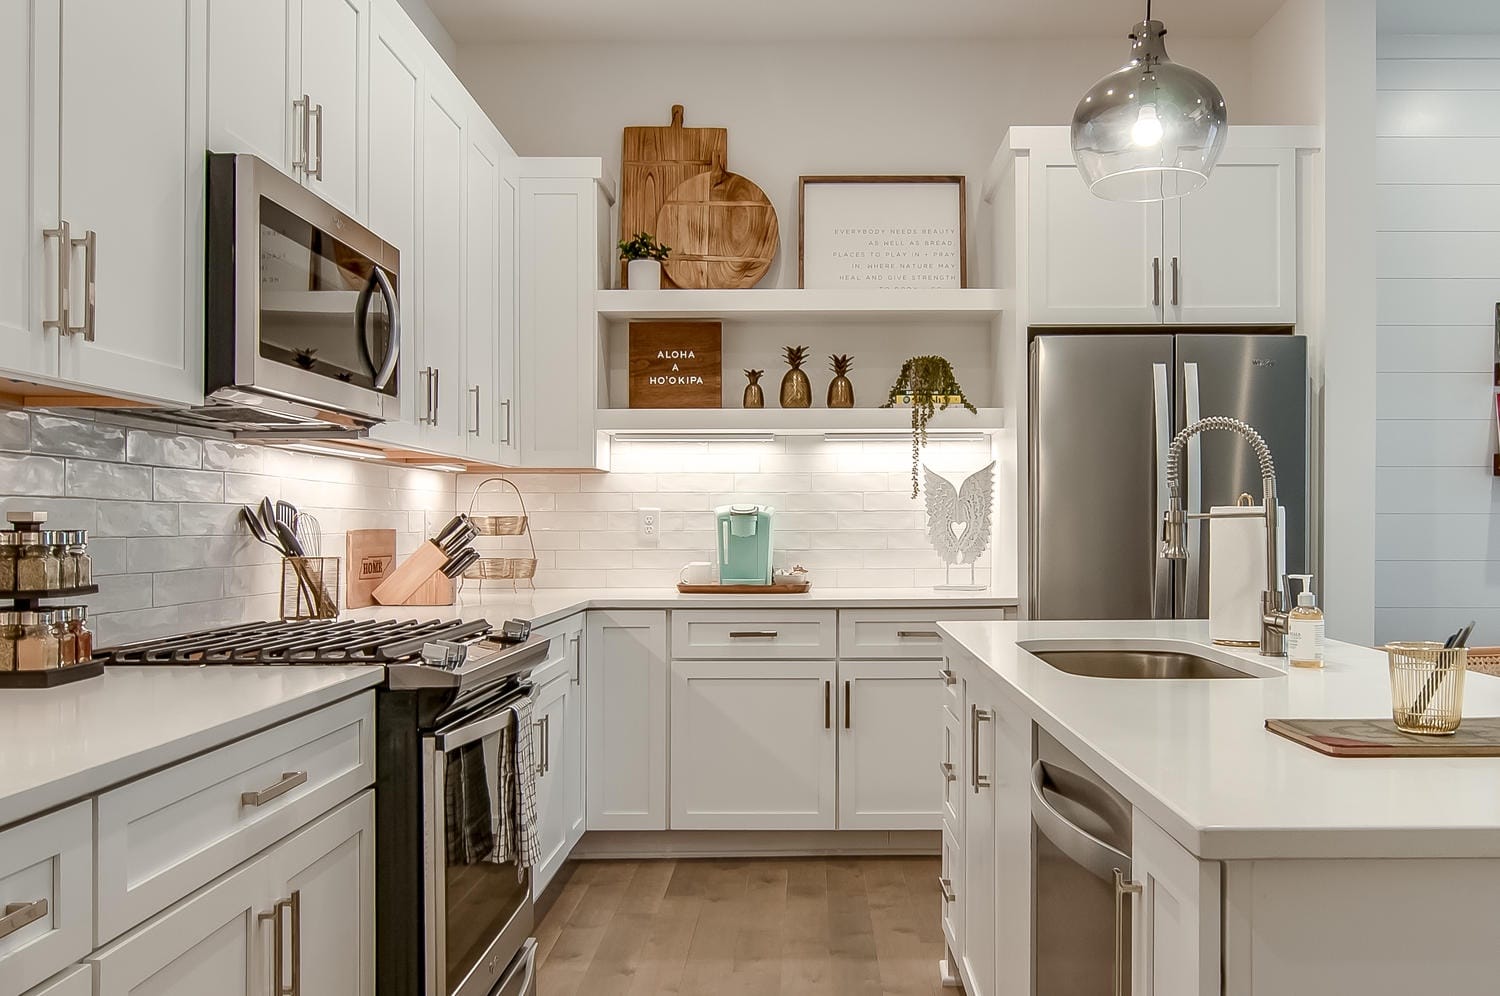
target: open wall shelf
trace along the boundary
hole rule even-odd
[[[721,409],[605,409],[598,412],[598,430],[607,434],[676,435],[769,433],[779,435],[809,435],[851,433],[889,433],[894,436],[910,432],[910,408],[798,409],[767,408],[763,409],[725,408]],[[999,408],[981,408],[975,416],[960,407],[937,412],[929,425],[931,432],[995,432],[1005,428],[1007,412]]]
[[[1013,296],[1010,291],[971,288],[927,290],[820,290],[789,289],[705,290],[603,290],[596,293],[596,309],[605,321],[714,319],[796,323],[827,322],[953,324],[984,324],[1012,306]]]

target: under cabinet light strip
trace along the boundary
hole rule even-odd
[[[672,433],[617,433],[612,436],[616,441],[648,443],[661,442],[729,442],[770,443],[774,441],[775,433],[755,433],[737,432],[713,433],[709,432],[695,433],[674,432]]]
[[[367,461],[382,461],[386,459],[385,454],[377,450],[361,449],[352,447],[346,448],[302,442],[282,444],[279,448],[288,450]]]
[[[893,430],[886,432],[871,431],[861,432],[839,432],[823,433],[823,439],[827,442],[892,442],[910,438],[910,430]],[[928,429],[929,438],[945,441],[982,441],[989,438],[986,433],[970,431],[947,431],[939,429]]]

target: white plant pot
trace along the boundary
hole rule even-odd
[[[662,265],[659,260],[649,259],[634,259],[627,262],[627,288],[632,289],[660,289],[662,285]]]

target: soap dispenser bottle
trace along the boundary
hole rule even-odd
[[[1324,665],[1325,620],[1323,611],[1317,606],[1315,595],[1311,589],[1313,575],[1289,575],[1290,579],[1302,582],[1302,591],[1298,594],[1295,606],[1289,614],[1286,646],[1290,664],[1295,667],[1320,668]]]

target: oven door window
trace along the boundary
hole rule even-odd
[[[266,360],[395,397],[398,379],[383,368],[392,348],[390,295],[395,281],[368,258],[268,198],[261,197],[259,215],[259,355]]]
[[[515,863],[494,861],[495,848],[501,833],[500,753],[503,733],[497,730],[437,756],[443,768],[444,797],[444,899],[446,992],[454,993],[526,902],[530,886],[528,877],[518,875]]]

